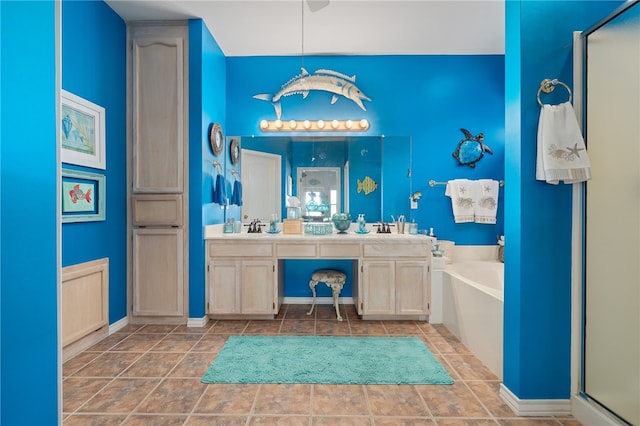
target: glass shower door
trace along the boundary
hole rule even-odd
[[[586,36],[586,136],[593,177],[586,185],[585,226],[585,281],[582,390],[587,396],[630,424],[640,425],[640,4],[636,4]]]

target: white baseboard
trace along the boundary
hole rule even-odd
[[[594,404],[589,402],[587,399],[579,395],[573,395],[571,400],[572,404],[572,416],[584,426],[620,426],[625,424]]]
[[[285,297],[281,300],[283,304],[311,304],[313,299],[310,297]],[[316,305],[327,304],[333,304],[333,300],[332,297],[316,297]],[[353,304],[353,297],[339,297],[338,301],[340,305],[341,304]]]
[[[210,319],[206,316],[205,316],[201,318],[188,318],[187,327],[194,327],[196,328],[205,326],[209,320]]]
[[[554,416],[571,415],[571,399],[564,400],[556,399],[520,399],[516,396],[502,383],[500,386],[500,396],[507,405],[519,416]]]
[[[128,317],[123,317],[123,318],[109,325],[109,335],[110,335],[118,331],[128,325]]]

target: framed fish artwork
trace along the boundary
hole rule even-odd
[[[96,221],[103,221],[106,217],[105,213],[106,199],[105,197],[106,191],[105,183],[106,177],[100,174],[63,168],[61,172],[62,180],[61,187],[62,223]]]
[[[65,163],[100,169],[106,169],[106,144],[105,109],[100,106],[62,89],[61,94],[61,120],[60,124],[61,160]]]

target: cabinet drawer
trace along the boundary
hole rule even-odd
[[[168,194],[146,194],[144,195],[134,195],[132,199],[132,206],[133,210],[132,221],[133,226],[182,226],[182,195]]]
[[[372,243],[364,244],[363,249],[363,253],[364,257],[388,258],[409,257],[426,258],[429,254],[428,246],[425,244],[402,244],[390,242],[385,243]]]
[[[208,241],[208,253],[209,257],[240,257],[244,258],[251,257],[273,257],[273,245],[269,243],[249,241],[245,242],[237,241],[230,242],[214,241]]]
[[[360,244],[354,243],[356,244],[320,244],[319,247],[320,253],[320,257],[325,258],[360,258]]]
[[[315,243],[311,244],[295,244],[281,243],[277,245],[277,257],[282,259],[291,258],[300,258],[317,257],[317,246]]]

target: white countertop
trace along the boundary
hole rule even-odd
[[[367,224],[368,234],[359,234],[355,232],[358,226],[354,223],[347,233],[340,234],[335,231],[331,234],[323,235],[303,234],[285,234],[281,232],[274,234],[269,233],[265,231],[264,226],[262,233],[248,233],[248,227],[243,224],[241,233],[223,233],[223,224],[209,225],[205,227],[204,239],[230,239],[253,240],[298,240],[317,241],[326,240],[335,241],[380,240],[407,241],[424,240],[429,241],[434,238],[423,234],[398,234],[392,226],[392,233],[377,233],[373,224]],[[278,224],[278,229],[282,229],[282,224]]]

